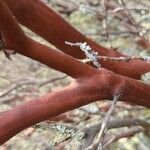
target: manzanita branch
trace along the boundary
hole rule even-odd
[[[5,1],[10,9],[13,13],[19,22],[30,29],[34,32],[41,36],[48,41],[54,45],[62,51],[74,57],[84,59],[85,57],[84,53],[77,47],[71,47],[70,49],[70,46],[65,44],[65,41],[69,41],[74,43],[79,42],[87,42],[87,43],[94,51],[98,52],[98,55],[105,56],[114,57],[118,57],[125,56],[113,50],[109,50],[94,42],[87,38],[78,31],[68,23],[54,11],[39,0],[29,1],[31,0],[5,0]],[[100,62],[102,66],[119,74],[127,76],[138,79],[140,79],[141,75],[149,71],[150,71],[150,64],[144,62],[140,60],[132,60],[129,62],[117,62],[105,61],[101,60]]]
[[[16,20],[13,16],[9,9],[7,7],[4,2],[1,2],[0,5],[1,10],[0,13],[1,20],[0,25],[0,31],[5,41],[5,46],[11,49],[13,49],[17,52],[21,54],[31,58],[35,60],[37,60],[44,64],[57,70],[65,73],[71,76],[72,77],[76,78],[80,76],[90,75],[91,69],[96,71],[94,68],[84,64],[74,59],[67,55],[54,50],[31,39],[25,35],[23,31],[20,27]],[[78,66],[83,67],[81,70],[77,70],[79,69]],[[86,69],[86,72],[83,70]],[[11,23],[11,28],[10,26]],[[7,15],[7,19],[6,17]]]
[[[150,107],[150,100],[149,102],[150,94],[150,85],[145,84],[136,80],[116,74],[110,71],[106,70],[102,68],[98,70],[88,65],[84,64],[73,58],[65,54],[56,51],[51,49],[50,48],[32,40],[26,36],[19,26],[18,23],[5,3],[5,1],[0,1],[0,16],[1,20],[0,25],[0,31],[4,40],[5,46],[11,48],[15,50],[19,53],[33,59],[38,61],[48,66],[65,73],[75,78],[69,86],[59,91],[53,92],[39,98],[33,100],[15,108],[11,110],[1,113],[0,118],[0,144],[4,143],[13,136],[22,130],[38,122],[43,121],[49,118],[60,114],[73,109],[84,105],[100,99],[112,99],[114,95],[123,90],[122,101],[128,102],[146,107]],[[31,2],[34,3],[38,2],[40,8],[42,4],[37,0]],[[20,10],[22,8],[19,3]],[[26,1],[30,4],[31,1]],[[21,4],[25,1],[22,0]],[[32,9],[33,15],[34,9]],[[46,7],[42,5],[43,8]]]
[[[122,80],[127,83],[127,88],[124,89],[124,94],[122,97],[122,101],[132,102],[133,103],[142,105],[148,107],[150,107],[149,99],[150,95],[149,90],[150,90],[150,86],[144,84],[134,80],[128,79],[124,79],[112,74],[107,71],[101,70],[101,73],[94,76],[90,76],[89,78],[75,80],[71,85],[62,90],[50,93],[42,97],[33,100],[15,108],[11,110],[2,113],[0,117],[0,145],[6,141],[19,132],[24,129],[34,124],[55,116],[65,112],[84,105],[100,99],[111,99],[116,90],[120,89],[124,84]]]

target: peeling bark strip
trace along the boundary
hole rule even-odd
[[[10,48],[12,48],[17,52],[28,57],[38,61],[44,64],[57,70],[65,73],[75,78],[69,86],[59,91],[53,92],[39,98],[33,100],[15,108],[11,110],[1,113],[0,118],[0,144],[2,144],[18,133],[22,130],[34,124],[65,112],[92,102],[97,100],[104,99],[112,99],[114,95],[123,90],[123,94],[121,100],[127,102],[147,107],[150,107],[150,85],[147,85],[137,80],[132,79],[128,77],[121,76],[102,68],[98,70],[88,65],[82,63],[72,57],[67,55],[63,53],[58,52],[27,37],[19,26],[17,21],[9,9],[4,1],[0,1],[0,31],[2,35],[5,40],[5,44]],[[24,6],[26,11],[28,7],[33,9],[33,17],[36,11],[33,6],[36,5],[38,9],[38,15],[42,14],[42,11],[49,14],[48,12],[53,10],[48,8],[37,0],[31,1],[25,0],[21,0],[20,3],[16,3],[16,1],[11,1],[5,0],[8,2],[16,7],[17,6],[19,10]],[[133,71],[135,74],[135,70],[138,75],[143,71],[149,70],[149,66],[144,63],[140,61],[133,61],[130,65],[127,63],[125,71],[124,70],[125,74],[131,76]],[[52,17],[57,18],[52,23],[58,33],[61,23],[65,25],[69,26],[63,19],[58,20],[56,15],[53,11]],[[71,31],[70,36],[76,38],[76,34],[86,38],[70,26]],[[124,65],[119,62],[116,66],[118,70],[120,68],[117,66]],[[34,21],[28,20],[32,26]],[[42,22],[40,19],[39,21],[40,27]],[[55,21],[59,22],[55,27]],[[56,44],[59,40],[56,37]],[[41,31],[45,29],[43,25]],[[131,77],[137,77],[136,74]],[[30,16],[32,16],[32,10],[31,12]],[[132,67],[136,64],[135,68]],[[29,3],[29,5],[23,5]],[[44,19],[46,22],[47,18]],[[136,70],[136,68],[141,68]],[[26,20],[24,15],[23,19],[24,18]],[[30,12],[26,12],[27,14]]]
[[[76,58],[84,59],[85,57],[84,53],[78,47],[74,47],[70,48],[70,46],[65,44],[65,41],[69,41],[73,43],[80,42],[87,42],[87,43],[93,50],[98,52],[98,55],[104,56],[117,57],[125,56],[115,51],[111,50],[110,50],[101,46],[87,38],[83,35],[67,22],[59,15],[39,0],[5,0],[5,1],[12,12],[20,23],[27,27],[42,37],[62,51]],[[118,62],[106,61],[100,60],[100,64],[104,67],[118,74],[119,74],[133,78],[138,79],[140,79],[141,75],[149,71],[150,71],[150,63],[147,63],[140,60],[133,60],[129,62]]]

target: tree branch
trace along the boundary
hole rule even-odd
[[[62,90],[50,93],[42,97],[33,100],[15,108],[11,110],[4,112],[0,117],[0,145],[6,141],[13,136],[22,130],[38,122],[40,122],[65,112],[84,105],[100,99],[111,99],[115,93],[124,87],[124,92],[122,97],[122,101],[124,101],[145,106],[146,107],[150,107],[150,103],[149,101],[150,95],[149,90],[150,92],[150,86],[146,85],[135,80],[131,80],[130,78],[125,78],[104,70],[95,76],[90,76],[89,79],[83,78],[73,81],[71,85]]]
[[[8,49],[12,49],[21,54],[38,61],[52,68],[67,74],[72,77],[75,78],[88,75],[88,76],[91,75],[91,70],[96,71],[94,68],[84,64],[67,55],[54,50],[29,38],[27,37],[19,26],[19,25],[14,17],[5,4],[5,2],[0,2],[0,16],[1,20],[0,25],[0,31],[5,42],[4,44]],[[84,71],[86,68],[86,72]],[[11,23],[11,27],[10,25]],[[80,67],[80,71],[79,69]]]
[[[134,136],[134,135],[143,131],[144,131],[144,129],[140,127],[136,127],[132,128],[127,130],[128,131],[123,131],[123,132],[112,135],[110,133],[105,139],[105,143],[102,149],[104,149],[108,146],[115,141],[116,141],[122,138],[128,138]]]
[[[114,119],[110,120],[108,127],[108,129],[120,128],[127,127],[133,127],[134,129],[134,126],[141,126],[143,129],[148,131],[150,128],[150,123],[147,122],[147,121],[135,118],[126,118],[120,119],[122,118],[116,118],[118,119]],[[97,124],[86,128],[83,130],[82,131],[86,136],[84,140],[80,146],[80,149],[84,149],[90,145],[91,145],[95,137],[101,128],[102,122],[101,122]],[[107,143],[110,139],[111,141],[111,138],[109,134],[103,139],[105,139],[104,143]],[[112,137],[113,139],[113,134]],[[119,134],[120,136],[120,133]]]
[[[74,43],[79,42],[86,42],[91,46],[93,50],[98,52],[98,55],[103,56],[118,57],[125,56],[113,50],[108,50],[108,49],[101,46],[87,38],[78,31],[68,23],[54,11],[39,0],[29,1],[31,0],[6,0],[6,2],[8,6],[16,17],[19,22],[33,31],[54,45],[62,51],[74,57],[79,58],[85,58],[85,56],[83,52],[77,47],[71,47],[65,44],[65,41],[70,41]],[[150,71],[150,64],[144,62],[140,60],[133,60],[129,62],[115,62],[105,61],[101,60],[100,62],[102,66],[119,74],[127,76],[138,79],[140,79],[141,75],[149,71]]]
[[[150,107],[150,100],[149,102],[150,94],[150,85],[145,84],[139,81],[126,77],[118,75],[110,71],[106,70],[102,68],[98,70],[88,65],[84,64],[69,56],[53,50],[45,46],[26,37],[15,19],[5,3],[5,1],[0,1],[0,16],[1,20],[0,25],[0,30],[7,46],[14,49],[19,53],[38,61],[48,66],[65,73],[75,78],[70,85],[62,90],[50,93],[44,96],[31,101],[26,103],[11,110],[4,112],[0,115],[0,145],[22,130],[38,122],[43,121],[49,118],[60,114],[73,109],[84,105],[100,99],[112,99],[114,95],[118,93],[123,91],[121,100],[127,102],[147,107]],[[36,0],[31,2],[38,2]],[[24,0],[20,1],[24,3]],[[29,3],[32,1],[28,1]]]

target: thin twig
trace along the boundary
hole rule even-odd
[[[140,126],[146,130],[150,130],[150,125],[149,120],[150,119],[146,118],[142,120],[137,118],[113,118],[115,119],[110,119],[110,121],[107,127],[109,129],[116,129],[125,127],[129,127]],[[82,130],[85,134],[86,136],[84,142],[81,142],[83,143],[79,146],[80,148],[81,149],[86,149],[86,147],[90,146],[94,140],[97,134],[100,130],[101,128],[102,122],[98,123],[94,125],[91,125],[87,127]],[[106,135],[106,137],[104,139],[104,143],[105,143],[109,140],[111,139],[107,139],[108,135]]]
[[[63,79],[67,77],[66,75],[62,75],[64,76],[57,77],[52,79],[52,78],[44,80],[40,81],[42,80],[37,81],[39,80],[33,80],[18,82],[16,83],[11,86],[3,91],[3,92],[0,93],[0,98],[1,98],[7,95],[14,90],[15,90],[20,87],[24,85],[33,85],[31,84],[38,85],[40,87],[51,82],[57,81],[58,80]]]
[[[102,148],[104,149],[110,145],[112,143],[117,140],[122,139],[120,138],[125,138],[126,137],[127,138],[132,136],[145,130],[141,127],[135,127],[133,128],[132,128],[126,131],[123,131],[123,132],[112,135],[112,138],[109,134],[108,136],[110,136],[108,138],[111,139],[106,141],[109,141],[105,143],[107,144],[104,144]],[[107,136],[106,138],[107,140]]]
[[[127,16],[129,20],[132,24],[133,25],[138,27],[138,25],[135,20],[132,16],[129,10],[124,1],[125,0],[120,0],[121,4],[124,8],[125,12],[126,10],[127,15],[125,16]]]
[[[117,102],[120,98],[121,95],[119,94],[115,96],[114,97],[114,98],[112,102],[111,103],[110,109],[109,109],[107,114],[106,115],[106,116],[103,121],[101,127],[101,129],[98,135],[97,142],[97,144],[99,140],[100,143],[98,147],[98,150],[101,150],[103,145],[103,141],[105,134],[107,130],[107,127],[109,123],[110,117],[114,110]]]
[[[85,54],[87,59],[88,58],[92,63],[93,61],[93,63],[99,70],[101,67],[101,65],[98,61],[98,53],[96,52],[88,45],[87,44],[86,42],[80,43],[82,42],[73,43],[65,41],[65,43],[71,46],[76,46],[80,47],[80,48]]]
[[[112,49],[111,39],[110,38],[109,31],[108,27],[109,29],[108,24],[108,15],[105,3],[105,0],[101,0],[101,3],[104,14],[104,19],[102,21],[103,27],[106,33],[107,41],[109,44]]]
[[[92,145],[87,148],[87,150],[90,150],[94,148],[92,147],[98,147],[97,150],[102,150],[104,136],[105,136],[107,129],[109,123],[110,117],[114,110],[117,102],[120,98],[121,96],[121,94],[116,94],[118,95],[115,95],[112,102],[111,101],[111,105],[107,113],[102,122],[100,131],[97,137],[92,144]]]
[[[148,56],[140,57],[142,56],[136,56],[138,57],[134,56],[122,57],[114,57],[102,56],[98,56],[98,59],[105,61],[119,61],[128,62],[132,60],[140,60],[148,62],[150,62],[150,57]],[[86,63],[92,61],[89,59],[83,59],[82,62]]]

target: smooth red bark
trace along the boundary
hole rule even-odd
[[[31,101],[26,103],[11,110],[4,112],[0,115],[0,144],[5,142],[13,136],[22,130],[38,122],[43,121],[49,118],[81,106],[92,102],[100,99],[112,99],[116,94],[121,93],[122,95],[121,100],[127,102],[147,107],[150,107],[150,85],[145,84],[137,80],[122,76],[102,68],[99,70],[88,65],[80,62],[72,57],[60,52],[53,50],[46,46],[34,41],[26,36],[22,30],[19,26],[17,20],[13,17],[11,12],[7,6],[4,1],[0,1],[0,16],[1,20],[0,25],[0,31],[4,39],[6,46],[15,50],[19,53],[24,55],[35,60],[37,60],[46,65],[55,69],[63,72],[75,78],[70,85],[62,90],[50,93],[44,96]]]
[[[124,93],[121,100],[134,103],[148,107],[150,107],[150,100],[149,102],[150,94],[150,86],[146,85],[135,80],[131,82],[131,78],[125,78],[114,74],[105,70],[103,70],[93,76],[84,79],[80,79],[73,81],[71,85],[60,91],[53,92],[37,99],[35,99],[27,103],[17,107],[13,109],[3,113],[0,117],[0,144],[5,142],[13,136],[22,130],[38,122],[43,121],[49,118],[81,106],[92,102],[101,99],[112,99],[113,95],[114,95],[120,91]]]
[[[69,47],[71,46],[65,44],[65,41],[78,42],[86,42],[96,51],[102,56],[104,55],[109,56],[114,56],[116,57],[125,56],[113,50],[110,50],[98,44],[87,38],[83,35],[67,22],[59,15],[39,0],[32,0],[34,1],[26,0],[5,0],[8,6],[11,10],[19,22],[33,31],[54,45],[62,51],[74,57],[79,58],[85,58],[84,53],[77,47]],[[115,73],[137,79],[140,79],[142,74],[146,73],[146,72],[150,71],[150,63],[147,63],[140,60],[133,60],[129,62],[121,62],[105,61],[101,60],[100,63],[101,61],[102,66],[106,68],[115,72]]]

